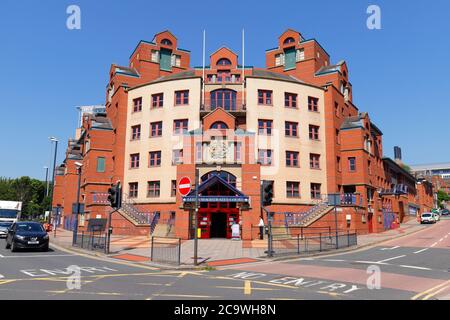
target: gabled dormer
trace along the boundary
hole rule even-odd
[[[230,49],[224,46],[223,46],[210,55],[210,65],[211,69],[221,70],[225,69],[229,70],[236,69],[238,65],[238,55],[235,53]]]

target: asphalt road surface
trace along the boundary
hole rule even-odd
[[[0,240],[0,299],[137,299],[141,300],[168,299],[208,300],[215,299],[235,300],[254,299],[372,299],[450,299],[450,219],[445,219],[418,232],[374,247],[345,253],[281,262],[260,262],[207,271],[160,270],[152,267],[54,249],[49,252],[24,251],[12,253],[4,248],[4,240]]]

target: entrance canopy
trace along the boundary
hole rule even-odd
[[[198,198],[199,202],[220,202],[249,203],[249,197],[244,194],[239,190],[223,179],[217,175],[212,175],[212,176],[199,185],[198,192],[199,196]],[[183,197],[183,203],[190,203],[195,202],[195,190],[192,190],[187,196]],[[216,189],[216,187],[224,191],[220,193],[222,194],[210,195],[208,194],[210,189]]]

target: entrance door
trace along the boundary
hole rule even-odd
[[[211,217],[210,236],[212,238],[226,238],[227,236],[227,214],[223,212],[214,212],[209,216]]]
[[[373,233],[373,213],[369,212],[368,215],[368,231],[369,233]]]

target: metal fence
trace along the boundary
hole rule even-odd
[[[181,238],[158,237],[154,236],[151,239],[151,261],[172,264],[180,265],[181,255]]]
[[[272,255],[295,254],[301,254],[326,251],[338,249],[357,245],[357,236],[356,232],[338,232],[337,237],[335,232],[325,232],[323,233],[301,235],[300,233],[294,236],[283,238],[272,238]]]
[[[81,248],[96,251],[105,251],[106,247],[107,237],[106,233],[102,233],[82,232],[77,234],[77,242],[76,240],[75,246],[77,246]]]

